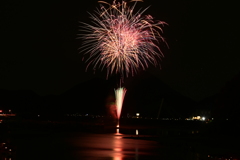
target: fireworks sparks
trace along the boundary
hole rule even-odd
[[[142,15],[148,9],[139,10],[135,13],[133,12],[137,1],[141,0],[132,0],[136,3],[131,8],[126,1],[122,1],[121,3],[114,0],[112,4],[103,1],[99,1],[100,5],[100,8],[96,10],[95,14],[89,14],[93,24],[82,23],[81,30],[81,34],[78,36],[84,40],[82,47],[79,49],[89,57],[85,60],[88,64],[87,69],[89,65],[93,65],[94,71],[96,68],[107,69],[107,77],[111,74],[119,74],[123,77],[130,75],[134,75],[140,68],[144,70],[152,63],[156,67],[163,56],[161,49],[158,45],[159,40],[166,44],[165,40],[162,36],[162,28],[166,23],[162,21],[154,21],[153,17],[149,15]]]
[[[119,120],[121,113],[123,103],[125,95],[127,90],[124,88],[121,87],[115,90],[116,104],[117,116],[118,120]],[[119,126],[119,121],[118,123],[118,128]]]
[[[121,87],[121,81],[124,77],[128,77],[130,75],[134,76],[139,69],[145,70],[150,64],[157,66],[163,55],[158,42],[162,42],[167,45],[162,35],[163,32],[162,27],[168,23],[161,21],[155,21],[151,15],[143,15],[148,8],[134,12],[135,7],[137,2],[142,0],[131,0],[135,2],[132,6],[128,6],[128,3],[124,1],[120,2],[113,1],[112,5],[104,1],[99,1],[100,5],[100,8],[96,10],[94,14],[90,13],[91,23],[92,24],[82,23],[79,38],[83,38],[83,44],[80,48],[81,50],[87,57],[85,61],[88,63],[86,70],[91,65],[94,70],[98,68],[102,69],[107,68],[107,77],[111,74],[119,74],[121,77],[120,84],[120,88],[115,90],[117,115],[118,123],[117,127],[119,127],[119,120],[125,95],[127,90]]]

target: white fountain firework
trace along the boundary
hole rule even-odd
[[[118,122],[117,127],[119,127],[119,121],[121,113],[123,103],[125,95],[127,90],[125,88],[121,87],[115,90],[116,103],[116,107]]]

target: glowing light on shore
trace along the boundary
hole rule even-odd
[[[139,135],[138,129],[136,129],[136,135]]]
[[[149,67],[149,64],[158,65],[163,55],[159,45],[159,40],[165,44],[167,44],[161,34],[163,33],[162,26],[168,24],[162,21],[155,21],[151,15],[143,15],[148,8],[139,10],[134,13],[134,9],[138,0],[131,0],[136,2],[130,7],[127,2],[123,1],[121,3],[114,0],[112,4],[110,4],[104,1],[99,1],[100,5],[100,8],[96,10],[94,14],[89,13],[93,24],[81,23],[81,34],[77,35],[84,40],[82,47],[80,47],[80,52],[84,52],[88,56],[85,61],[88,63],[86,70],[91,65],[93,65],[93,69],[100,68],[102,69],[107,68],[107,76],[114,73],[119,74],[124,77],[129,75],[134,75],[140,69],[144,70]]]

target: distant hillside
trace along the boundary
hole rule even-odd
[[[69,110],[72,112],[82,112],[95,114],[98,113],[104,113],[105,111],[105,105],[107,97],[110,92],[112,92],[113,88],[108,84],[106,80],[98,78],[96,78],[77,85],[73,88],[72,88],[63,94],[59,96],[59,102],[61,102],[59,105],[65,110]]]
[[[122,110],[127,113],[127,106],[134,110],[143,114],[143,115],[157,117],[160,109],[160,117],[185,117],[193,111],[196,104],[194,101],[189,98],[184,96],[177,92],[153,75],[147,72],[145,72],[139,75],[138,75],[132,80],[130,84],[127,84],[127,89],[128,89],[125,101],[126,107]]]
[[[40,96],[33,92],[34,91],[26,90],[8,90],[0,89],[0,108],[5,109],[12,109],[13,112],[20,112],[23,110],[29,110],[27,111],[35,110],[40,107]]]
[[[217,119],[227,119],[240,121],[239,115],[240,113],[240,73],[238,73],[233,79],[226,83],[226,84],[222,89],[221,91],[217,96],[214,107],[213,112],[213,116]]]
[[[108,112],[110,104],[114,104],[115,100],[114,90],[119,84],[119,79],[113,76],[108,80],[100,78],[95,78],[79,84],[60,95],[39,96],[31,91],[12,91],[0,90],[1,99],[0,106],[12,107],[18,111],[25,110],[47,113],[73,113],[77,112],[81,113],[98,114],[105,114]],[[157,117],[160,112],[160,117],[186,117],[193,111],[196,104],[193,100],[183,96],[165,84],[157,78],[147,72],[145,72],[132,78],[126,78],[122,86],[126,87],[127,91],[123,106],[122,115],[132,114],[133,116],[137,111],[143,116]]]

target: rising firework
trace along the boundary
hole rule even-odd
[[[115,90],[116,103],[115,101],[117,113],[118,122],[117,127],[119,127],[119,121],[121,113],[123,103],[125,95],[127,90],[125,88],[121,87]]]
[[[155,21],[151,15],[143,15],[148,8],[134,12],[134,9],[138,0],[131,0],[136,2],[132,6],[128,6],[128,2],[122,1],[121,3],[114,0],[112,4],[103,1],[99,1],[100,5],[100,8],[96,10],[94,14],[89,13],[93,24],[82,23],[79,37],[84,40],[80,51],[83,52],[88,56],[85,61],[88,63],[86,70],[91,64],[95,70],[96,68],[107,69],[107,77],[111,74],[118,74],[122,77],[135,74],[140,69],[145,70],[151,64],[157,66],[163,55],[159,45],[159,40],[166,44],[165,40],[162,36],[162,27],[167,24],[162,21]]]

